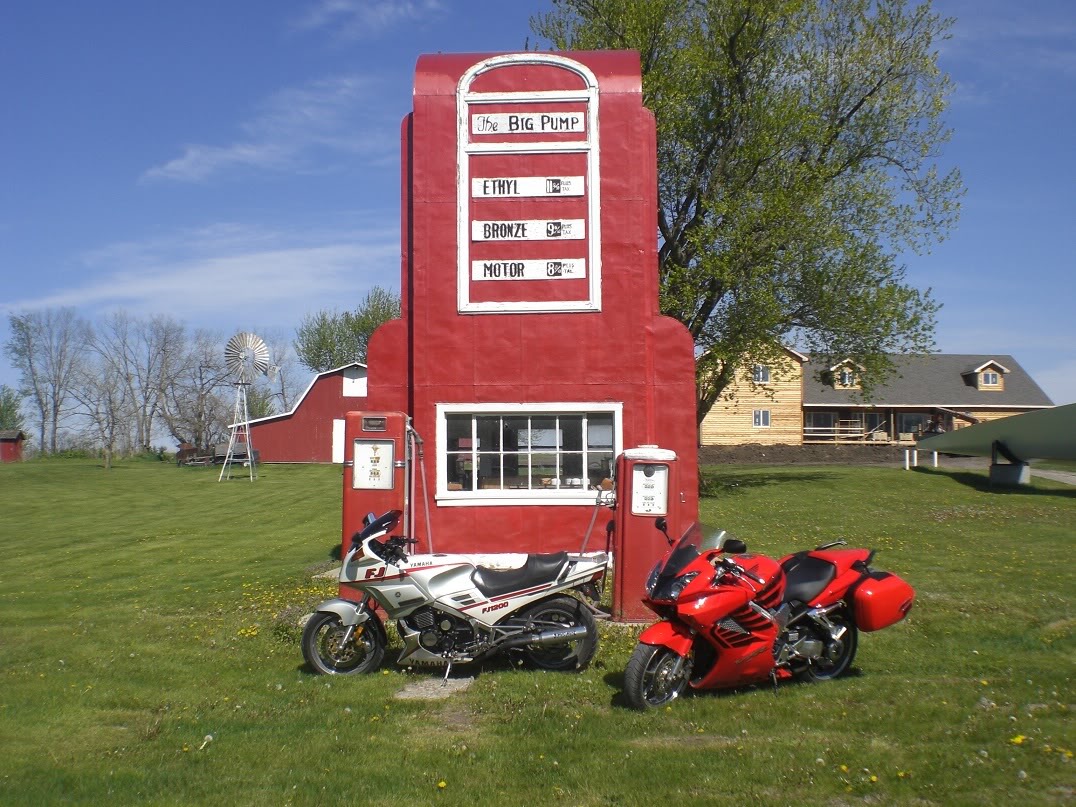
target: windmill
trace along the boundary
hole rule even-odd
[[[250,438],[247,393],[250,386],[258,376],[269,374],[269,350],[264,340],[252,333],[240,332],[231,337],[226,344],[224,353],[226,366],[232,375],[236,389],[236,397],[232,420],[233,424],[224,463],[218,481],[231,477],[230,469],[233,462],[244,461],[248,464],[251,482],[256,478],[256,466],[253,448]]]

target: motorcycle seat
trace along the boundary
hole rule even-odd
[[[524,565],[515,569],[504,570],[478,566],[472,574],[472,581],[482,594],[488,598],[509,593],[556,580],[568,560],[568,552],[563,551],[555,553],[529,555]]]
[[[806,604],[815,598],[832,582],[836,575],[836,567],[831,562],[812,556],[805,551],[794,554],[782,563],[786,578],[786,584],[782,602],[791,602],[798,601]]]

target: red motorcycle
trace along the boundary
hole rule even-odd
[[[841,541],[774,559],[748,552],[745,543],[720,532],[706,539],[694,523],[650,573],[643,602],[662,619],[643,631],[624,674],[624,692],[629,705],[641,710],[668,704],[689,688],[696,690],[737,687],[770,679],[773,683],[792,678],[814,681],[836,678],[848,670],[856,653],[859,631],[875,631],[901,621],[911,609],[915,595],[912,587],[898,576],[869,567],[875,552],[864,549],[839,549]],[[669,541],[665,519],[655,522]]]

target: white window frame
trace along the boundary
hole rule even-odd
[[[585,505],[595,502],[596,493],[585,488],[541,490],[476,490],[448,491],[447,464],[444,460],[448,454],[447,415],[503,415],[510,416],[533,415],[581,415],[587,413],[613,414],[613,461],[623,452],[623,404],[619,402],[552,402],[536,404],[479,403],[440,403],[436,405],[436,500],[439,506],[528,506]]]
[[[753,379],[755,384],[763,384],[770,383],[771,376],[769,366],[760,364],[756,364],[753,373]]]
[[[1000,374],[996,371],[984,371],[982,374],[982,385],[992,387],[1000,386]]]
[[[753,426],[756,428],[771,428],[771,410],[767,409],[755,409],[753,412]]]
[[[856,377],[854,371],[848,368],[844,368],[839,371],[838,378],[838,385],[846,388],[856,386]]]

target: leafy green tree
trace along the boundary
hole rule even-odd
[[[25,431],[25,422],[22,411],[23,396],[16,390],[5,385],[0,385],[0,430],[12,430]]]
[[[953,23],[934,14],[928,0],[911,8],[904,0],[553,0],[553,11],[531,18],[531,29],[558,49],[628,48],[640,51],[645,105],[655,114],[658,137],[659,206],[656,214],[662,311],[687,325],[697,344],[698,416],[700,421],[743,366],[774,364],[782,343],[825,357],[851,357],[864,368],[863,383],[867,390],[893,370],[887,353],[931,351],[938,303],[908,284],[899,257],[905,249],[922,250],[945,235],[956,219],[963,188],[958,172],[940,173],[935,161],[950,133],[942,119],[951,85],[937,65],[937,48]]]
[[[300,362],[314,372],[324,372],[356,361],[365,362],[369,340],[375,330],[383,323],[399,317],[401,311],[399,294],[375,285],[354,312],[321,311],[305,317],[296,332],[295,350]]]

